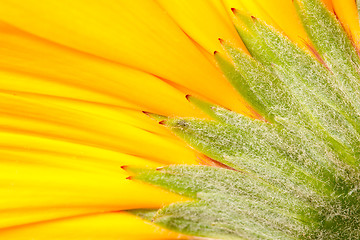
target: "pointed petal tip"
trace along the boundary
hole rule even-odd
[[[128,167],[127,165],[122,165],[121,168],[126,171]]]
[[[148,116],[150,115],[150,112],[146,111],[142,111],[142,113]]]
[[[162,120],[158,122],[160,125],[166,125],[166,120]]]
[[[161,115],[146,111],[142,111],[142,113],[143,113],[152,119],[158,121],[163,120],[167,118],[166,116]]]

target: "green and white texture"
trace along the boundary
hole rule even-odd
[[[223,40],[222,44],[226,52],[231,57],[231,61],[215,52],[215,59],[227,78],[252,107],[263,117],[258,121],[190,96],[189,100],[211,116],[214,120],[164,118],[162,123],[187,142],[190,146],[226,167],[195,166],[183,165],[171,166],[156,170],[140,169],[131,169],[135,179],[158,186],[193,199],[187,202],[173,204],[158,210],[138,210],[133,213],[169,229],[194,236],[221,239],[360,239],[360,60],[356,48],[334,15],[318,0],[294,0],[297,11],[314,49],[306,51],[299,47],[272,27],[257,19],[234,9],[237,29],[252,57]]]

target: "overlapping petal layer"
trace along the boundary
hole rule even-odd
[[[122,240],[129,240],[127,239],[137,240],[188,239],[186,236],[179,235],[144,222],[138,218],[124,213],[107,213],[103,214],[86,215],[72,218],[67,218],[57,221],[50,221],[38,224],[29,225],[2,231],[1,235],[4,239],[23,240],[29,239],[29,236],[37,236],[37,240],[58,239],[67,239],[71,240],[86,239]]]
[[[3,20],[28,32],[83,52],[102,57],[102,58],[139,69],[186,88],[191,93],[195,93],[219,104],[240,111],[244,111],[244,107],[233,89],[226,81],[213,63],[209,61],[170,17],[155,1],[121,1],[107,0],[102,2],[94,1],[17,1],[11,0],[1,2],[0,14]],[[192,64],[188,64],[190,60]]]

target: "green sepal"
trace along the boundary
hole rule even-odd
[[[266,55],[270,62],[276,61],[275,56],[264,44],[263,40],[258,36],[256,28],[254,24],[258,20],[254,17],[247,14],[239,10],[234,10],[233,12],[235,16],[239,23],[235,23],[235,27],[238,33],[245,45],[247,49],[251,54],[254,58],[260,61],[262,58],[262,54]],[[259,51],[260,48],[262,52]]]
[[[239,172],[223,169],[201,166],[171,166],[157,170],[145,170],[138,173],[135,178],[170,190],[188,196],[196,197],[197,201],[172,205],[164,208],[157,213],[152,220],[156,223],[161,224],[170,229],[200,236],[224,237],[228,233],[228,237],[263,236],[255,229],[262,229],[272,235],[286,237],[286,234],[281,234],[280,228],[283,231],[300,227],[302,233],[307,229],[311,228],[314,223],[310,217],[315,218],[317,214],[308,203],[297,198],[253,176]],[[252,229],[253,233],[244,230]],[[228,229],[225,232],[220,230]],[[234,234],[233,229],[237,229]]]
[[[186,141],[191,146],[210,157],[226,165],[238,170],[248,172],[256,175],[276,185],[295,189],[295,191],[304,192],[318,191],[323,195],[331,191],[338,182],[328,178],[334,174],[328,164],[327,160],[314,158],[313,163],[309,165],[308,161],[313,158],[313,153],[305,148],[289,155],[288,150],[294,148],[298,148],[302,145],[302,140],[278,126],[271,125],[261,121],[252,119],[239,115],[237,120],[238,126],[217,123],[213,121],[206,121],[190,119],[170,119],[164,123],[175,133]],[[317,156],[332,150],[324,143],[322,148],[316,149],[321,152]],[[304,182],[308,182],[307,190],[297,188],[296,186],[301,186]]]
[[[320,0],[295,0],[294,2],[299,16],[308,35],[311,41],[327,66],[335,76],[347,97],[347,100],[352,102],[358,113],[360,108],[360,87],[359,83],[360,79],[359,71],[360,67],[360,60],[353,43],[334,14],[330,12]]]
[[[344,93],[343,84],[339,79],[313,56],[299,47],[284,36],[278,31],[259,20],[255,20],[251,22],[253,24],[254,34],[260,43],[252,51],[264,65],[272,69],[274,74],[276,74],[291,91],[293,96],[297,97],[304,106],[308,106],[312,114],[319,112],[318,102],[327,107],[328,111],[335,110],[334,114],[341,115],[360,133],[360,123],[359,112],[349,94]],[[320,113],[316,118],[325,114]],[[358,72],[355,76],[359,77]],[[332,113],[327,114],[332,116]]]
[[[319,99],[333,108],[341,112],[349,118],[353,117],[354,108],[341,90],[341,84],[337,82],[336,78],[319,62],[310,54],[297,46],[275,29],[256,19],[250,20],[252,18],[241,12],[235,12],[241,23],[252,30],[253,41],[256,40],[256,45],[251,42],[245,42],[252,55],[269,69],[273,69],[272,73],[278,75],[287,87],[291,90],[292,94],[302,100],[311,99],[315,97]],[[243,63],[246,59],[240,50],[235,49],[227,45],[228,52],[232,57],[235,63],[238,62],[240,67],[245,65]],[[244,26],[237,28],[242,29]]]
[[[322,136],[323,140],[327,140],[337,148],[342,147],[344,151],[351,155],[357,155],[360,136],[360,127],[359,116],[354,110],[353,106],[341,90],[335,79],[326,68],[319,63],[316,59],[297,46],[279,32],[260,21],[252,18],[238,11],[236,15],[243,25],[240,29],[249,28],[253,37],[258,42],[257,46],[251,43],[247,46],[252,55],[263,64],[267,68],[272,70],[272,74],[277,76],[283,83],[282,87],[278,84],[264,85],[264,89],[273,94],[272,102],[276,101],[276,96],[283,96],[285,93],[285,98],[277,100],[282,104],[273,104],[274,108],[278,107],[283,112],[275,112],[277,117],[288,118],[293,122],[297,122]],[[249,57],[227,45],[228,52],[233,58],[236,65],[237,69],[243,69],[243,73],[249,73],[247,79],[255,78],[262,75],[257,70],[253,77],[249,71]],[[277,79],[273,75],[264,79]],[[288,103],[288,108],[282,107]],[[254,69],[261,69],[260,66]],[[256,95],[261,93],[262,92],[256,92]]]
[[[154,222],[169,229],[191,235],[202,237],[209,237],[217,239],[227,239],[231,240],[248,239],[296,239],[279,230],[271,228],[271,226],[267,226],[260,220],[251,218],[251,217],[244,214],[245,211],[226,211],[226,209],[231,206],[224,205],[220,206],[216,205],[212,202],[208,203],[203,201],[198,202],[187,203],[172,205],[162,209],[157,214]],[[271,215],[266,217],[279,217],[275,214]]]
[[[337,61],[343,61],[350,66],[354,63],[358,64],[359,60],[353,43],[342,26],[333,13],[329,11],[325,4],[320,0],[294,0],[295,7],[306,31],[310,39],[316,48],[316,49],[327,63],[340,63]]]
[[[257,61],[248,55],[244,51],[235,48],[223,40],[222,45],[226,51],[231,57],[234,63],[234,69],[242,76],[242,80],[247,82],[252,92],[256,95],[263,106],[268,121],[274,122],[274,117],[278,116],[287,117],[294,117],[297,119],[301,119],[306,122],[309,121],[306,115],[302,110],[303,108],[296,98],[292,94],[286,86],[286,85],[281,82],[279,78]]]
[[[148,169],[137,169],[133,179],[135,179],[150,183],[180,194],[194,199],[208,201],[216,197],[214,194],[238,197],[247,197],[266,202],[274,208],[281,206],[293,212],[297,211],[299,205],[307,206],[305,202],[302,203],[298,198],[294,198],[285,190],[280,189],[261,179],[253,175],[244,172],[206,166],[173,165],[156,170]],[[209,193],[210,195],[204,194]]]
[[[190,203],[186,203],[171,205],[160,210],[159,211],[154,220],[154,224],[155,223],[170,230],[194,236],[203,237],[208,237],[218,239],[240,240],[244,240],[244,238],[237,236],[231,232],[231,228],[227,230],[228,224],[225,219],[221,219],[221,223],[219,223],[218,211],[214,212],[214,211],[209,205],[204,202],[192,202]]]
[[[135,174],[134,179],[153,184],[194,199],[194,201],[173,204],[154,212],[139,211],[138,215],[170,229],[197,236],[232,239],[360,239],[360,196],[359,185],[360,133],[359,62],[351,42],[332,14],[328,12],[319,0],[295,0],[302,20],[316,48],[317,58],[300,48],[273,28],[254,18],[235,10],[235,14],[242,24],[237,29],[253,58],[225,43],[224,48],[234,61],[229,62],[219,54],[215,54],[216,61],[235,88],[239,91],[255,110],[263,116],[265,121],[254,120],[195,98],[188,99],[217,121],[166,118],[162,123],[196,149],[215,160],[234,168],[230,170],[200,166],[172,166],[156,170],[142,169],[131,169]]]
[[[321,239],[324,233],[331,239],[357,239],[351,237],[360,235],[359,222],[356,217],[360,212],[357,207],[360,196],[356,186],[359,182],[355,180],[355,185],[351,191],[345,188],[341,195],[320,195],[316,194],[309,198],[306,194],[295,194],[291,189],[281,188],[250,174],[224,169],[202,166],[176,165],[155,170],[147,169],[137,169],[134,178],[151,184],[156,185],[177,193],[192,197],[197,200],[180,203],[176,203],[161,209],[155,214],[152,210],[148,212],[139,211],[138,216],[143,215],[147,219],[166,228],[188,234],[206,237],[216,237],[226,239]]]
[[[234,65],[233,64],[229,62],[223,57],[219,53],[215,52],[214,56],[217,63],[220,68],[226,77],[234,87],[241,95],[253,109],[261,115],[268,119],[271,116],[267,116],[267,113],[266,108],[262,103],[258,96],[254,93],[249,85],[246,81],[236,69]]]

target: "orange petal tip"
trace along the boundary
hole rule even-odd
[[[149,116],[150,112],[144,111],[141,112],[144,113],[144,114]]]
[[[161,125],[165,125],[167,123],[165,122],[167,121],[163,120],[158,123]]]

